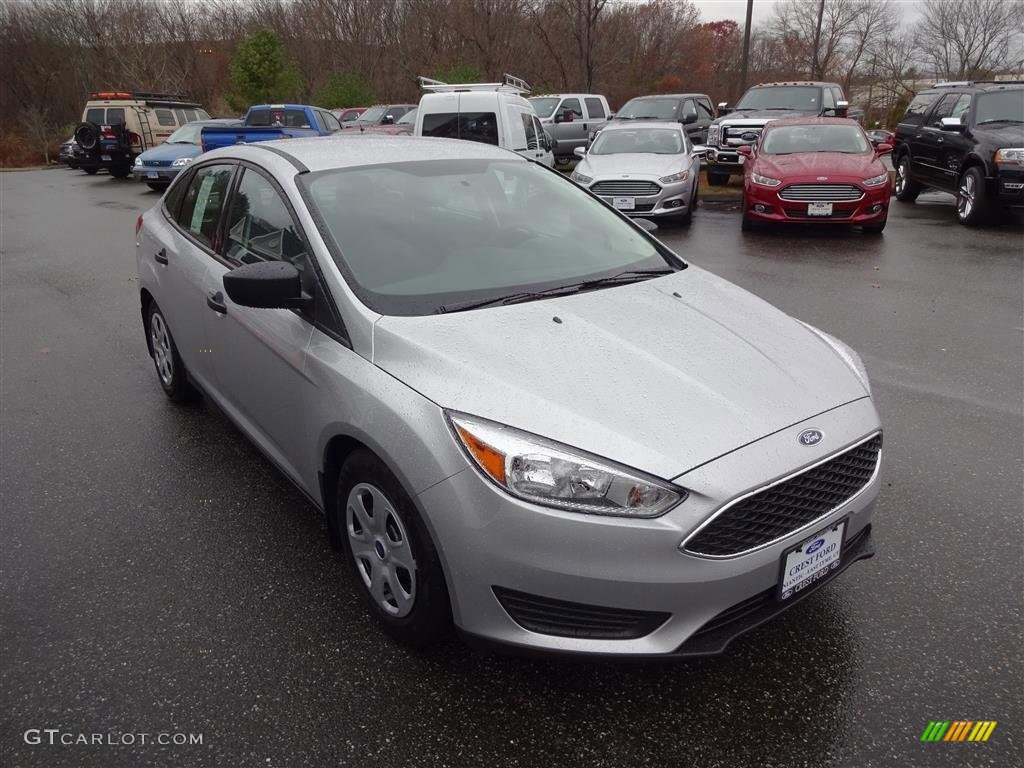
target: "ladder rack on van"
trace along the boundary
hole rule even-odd
[[[422,90],[433,93],[465,91],[509,91],[524,95],[531,93],[531,86],[524,80],[506,73],[501,82],[485,83],[451,84],[423,76],[417,78]]]

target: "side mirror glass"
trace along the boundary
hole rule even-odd
[[[742,145],[736,148],[737,153],[745,157],[752,157],[754,153],[753,146],[751,145]]]
[[[728,114],[731,110],[727,102],[720,102],[717,106],[717,111],[719,115],[723,115]]]
[[[880,155],[879,156],[891,153],[893,149],[892,145],[886,142],[883,142],[876,145],[875,148],[876,155]]]
[[[957,117],[943,117],[939,122],[940,130],[958,132],[964,130],[964,126],[962,123],[961,118]]]
[[[586,154],[586,149],[583,147],[576,147],[573,151],[574,155],[579,158],[584,158]]]
[[[259,262],[242,265],[224,274],[222,279],[227,296],[237,305],[256,308],[308,308],[313,300],[302,293],[300,273],[292,263],[280,261]]]
[[[681,123],[684,124],[691,124],[697,122],[698,116],[696,112],[687,112],[682,116]]]
[[[386,125],[390,125],[394,123],[394,118],[392,114],[387,114],[381,119],[381,124]]]

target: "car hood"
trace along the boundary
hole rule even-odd
[[[716,122],[723,123],[727,123],[738,120],[749,120],[753,121],[758,120],[765,122],[773,120],[795,117],[805,117],[818,115],[818,110],[777,110],[752,109],[748,110],[739,110],[733,111],[717,119]]]
[[[467,412],[559,441],[668,479],[785,427],[868,395],[858,377],[823,340],[792,318],[740,288],[692,266],[676,274],[639,283],[553,299],[425,317],[382,316],[374,326],[373,363],[444,408]]]
[[[976,126],[972,132],[975,138],[995,148],[1003,148],[1024,146],[1024,124],[1015,124],[1009,123],[995,124]]]
[[[689,165],[689,157],[685,154],[664,155],[649,153],[624,153],[608,155],[587,155],[581,165],[586,167],[580,169],[584,174],[599,178],[648,175],[658,177],[665,176],[681,170]]]
[[[173,160],[187,157],[192,159],[203,153],[200,145],[194,144],[172,144],[164,143],[156,147],[147,150],[140,155],[144,161],[151,160]]]
[[[881,161],[874,153],[854,154],[827,152],[808,152],[785,155],[773,155],[759,154],[755,164],[755,169],[758,173],[777,178],[787,178],[806,175],[816,176],[849,176],[861,179],[882,174],[887,170]]]

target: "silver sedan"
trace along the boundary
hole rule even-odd
[[[161,201],[136,222],[136,247],[142,319],[160,387],[172,401],[187,401],[198,391],[214,403],[324,512],[331,541],[342,548],[353,583],[385,630],[403,642],[422,645],[457,632],[466,639],[543,651],[614,655],[699,654],[721,651],[732,638],[772,617],[873,552],[870,533],[881,462],[881,430],[864,367],[847,345],[686,261],[560,174],[505,150],[470,141],[363,135],[239,145],[204,154],[182,172]]]
[[[647,218],[672,217],[688,225],[696,208],[700,163],[705,148],[692,145],[679,123],[645,122],[641,123],[610,123],[598,134],[589,149],[578,148],[575,152],[580,161],[571,175],[572,179],[627,215]]]

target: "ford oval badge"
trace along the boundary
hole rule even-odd
[[[798,441],[805,446],[813,446],[819,443],[823,438],[823,434],[820,430],[814,429],[807,429],[799,434]]]
[[[752,142],[757,140],[758,136],[757,132],[745,132],[739,137],[744,141]]]

